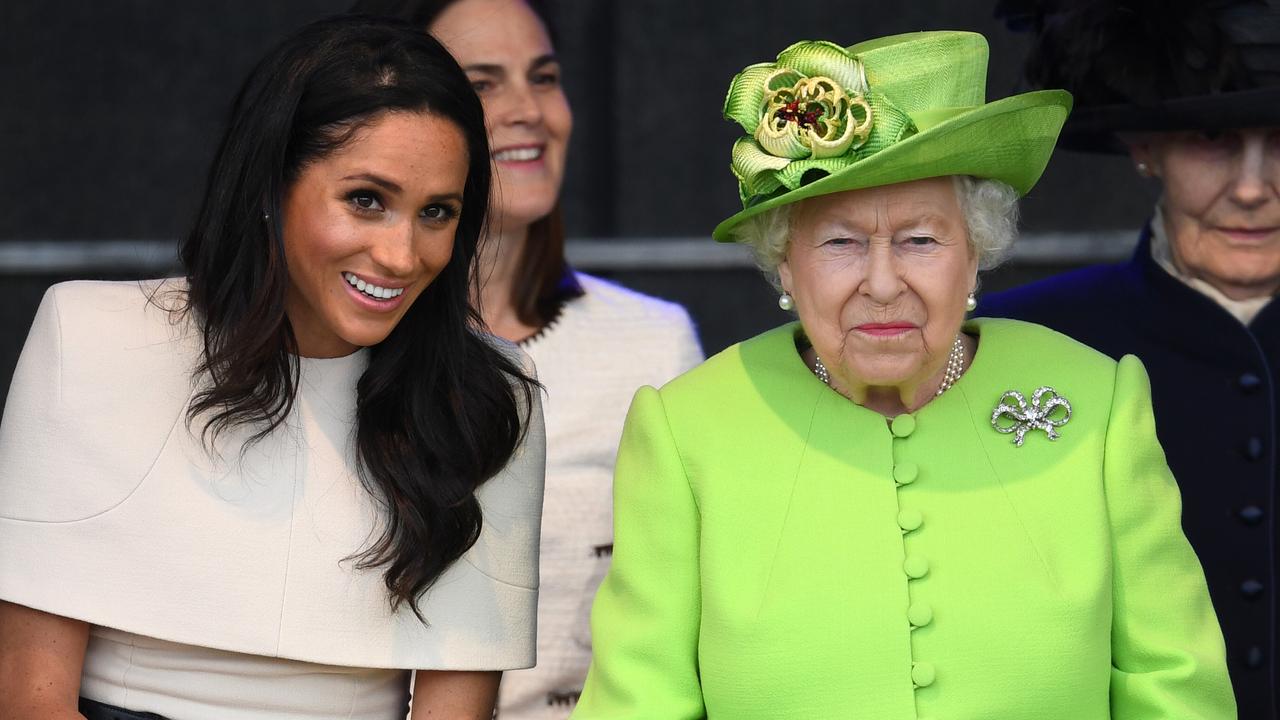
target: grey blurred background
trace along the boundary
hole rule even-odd
[[[132,0],[49,3],[36,0],[5,0],[0,6],[0,276],[9,292],[0,309],[0,388],[5,388],[40,297],[49,284],[71,278],[129,279],[174,274],[173,245],[190,223],[232,96],[253,63],[284,34],[310,20],[346,9],[345,0],[225,0],[215,3]],[[564,195],[572,261],[581,269],[686,305],[694,316],[709,354],[787,319],[739,247],[717,245],[708,238],[712,227],[739,207],[728,154],[739,129],[719,116],[729,78],[745,65],[768,60],[799,39],[828,39],[845,45],[881,35],[927,29],[966,29],[984,33],[992,45],[988,97],[994,99],[1019,91],[1020,62],[1030,38],[1009,32],[991,16],[994,0],[919,0],[912,2],[812,0],[805,3],[752,0],[559,0],[556,10],[565,80],[576,122]],[[1127,256],[1154,197],[1126,159],[1059,152],[1024,205],[1023,237],[1011,262],[984,277],[983,290],[996,290],[1081,265]]]

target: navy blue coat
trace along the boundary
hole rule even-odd
[[[1277,632],[1277,444],[1280,440],[1277,416],[1280,382],[1280,302],[1269,303],[1247,328],[1211,300],[1171,276],[1151,258],[1149,230],[1145,230],[1132,260],[1122,264],[1090,267],[985,298],[975,314],[1025,320],[1051,327],[1117,359],[1126,354],[1136,354],[1150,373],[1158,436],[1183,494],[1183,528],[1201,560],[1226,641],[1231,674],[1242,719],[1276,718]]]

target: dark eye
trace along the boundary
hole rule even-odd
[[[478,94],[482,94],[490,90],[494,87],[494,83],[492,81],[485,79],[474,79],[470,82],[474,92]]]
[[[357,211],[366,212],[377,212],[383,210],[383,206],[380,198],[377,193],[365,190],[358,190],[348,194],[348,200],[354,207]]]
[[[548,71],[537,73],[533,76],[532,80],[535,85],[547,86],[551,87],[558,86],[560,82],[560,76],[558,71]]]
[[[908,238],[908,244],[915,246],[925,246],[933,244],[936,242],[935,238],[928,236],[921,236],[912,236]]]
[[[1242,142],[1239,133],[1220,130],[1205,130],[1191,134],[1192,142],[1202,148],[1214,150],[1229,150],[1234,148]]]
[[[826,240],[824,244],[832,246],[845,246],[853,244],[855,242],[852,238],[844,237],[837,237]]]
[[[447,204],[435,204],[425,207],[421,212],[421,216],[426,219],[437,222],[447,222],[453,220],[459,213],[459,209]]]

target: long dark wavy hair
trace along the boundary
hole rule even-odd
[[[531,224],[512,286],[511,302],[521,322],[536,327],[545,326],[557,317],[564,302],[584,293],[567,262],[565,252],[565,234],[561,206],[558,200],[549,214]],[[403,20],[425,31],[442,12],[459,0],[356,0],[348,12]],[[543,24],[554,46],[557,42],[557,34],[549,0],[524,0]]]
[[[180,248],[190,290],[184,312],[192,313],[202,331],[204,352],[196,377],[202,382],[189,410],[188,422],[201,423],[207,440],[230,428],[249,427],[251,443],[271,434],[291,413],[299,382],[298,346],[284,307],[289,278],[282,232],[282,199],[303,168],[341,148],[359,130],[390,112],[426,112],[454,123],[466,138],[469,166],[452,258],[384,341],[368,349],[368,366],[358,383],[355,438],[361,482],[385,509],[384,528],[370,546],[353,554],[360,568],[382,567],[393,608],[406,603],[423,619],[416,599],[477,540],[483,520],[474,491],[506,464],[522,439],[535,384],[517,364],[479,333],[480,319],[468,302],[475,255],[484,231],[490,186],[490,159],[482,109],[464,73],[441,45],[409,24],[367,17],[342,16],[311,23],[280,44],[255,67],[237,96],[195,224]]]

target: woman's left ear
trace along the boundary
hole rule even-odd
[[[1130,136],[1123,139],[1127,147],[1136,172],[1140,177],[1149,178],[1158,176],[1158,169],[1155,164],[1152,145],[1155,140],[1146,136]]]

